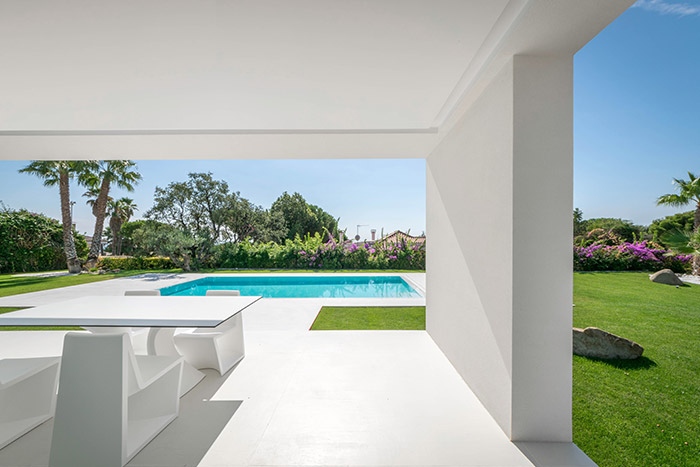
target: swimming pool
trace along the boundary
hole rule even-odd
[[[161,295],[182,296],[204,296],[207,290],[239,290],[242,295],[258,295],[268,298],[402,298],[422,297],[422,296],[399,276],[298,276],[294,277],[286,276],[234,277],[207,277],[160,289]]]

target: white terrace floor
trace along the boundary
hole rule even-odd
[[[424,298],[415,299],[263,299],[244,312],[247,357],[224,377],[206,369],[207,378],[181,400],[181,415],[127,465],[134,466],[511,466],[532,465],[519,449],[509,441],[425,331],[308,331],[320,307],[325,304],[360,305],[424,305]],[[0,306],[30,306],[87,295],[122,295],[124,290],[158,288],[202,276],[154,275],[120,279],[10,297],[0,298]],[[47,466],[52,424],[51,420],[0,451],[0,466]],[[63,332],[0,332],[0,358],[60,354]],[[564,455],[569,465],[572,453],[585,465],[587,458],[569,444]],[[406,278],[424,290],[425,274],[407,274]]]

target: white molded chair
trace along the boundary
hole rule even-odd
[[[126,296],[159,296],[161,295],[160,290],[128,290],[124,292],[125,297]]]
[[[0,449],[12,442],[54,416],[60,357],[43,357],[41,358],[20,358],[0,360]]]
[[[245,356],[245,352],[241,311],[215,328],[198,328],[174,335],[174,341],[178,350],[188,363],[198,369],[211,368],[216,370],[222,375],[228,371]],[[208,290],[206,296],[239,296],[240,292],[236,290]]]
[[[130,340],[125,333],[107,334],[68,333],[65,337],[49,465],[54,467],[95,466],[123,466],[173,420],[179,414],[179,397],[183,358],[176,356],[143,356],[134,354]]]

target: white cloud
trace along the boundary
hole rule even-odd
[[[649,11],[655,12],[664,15],[675,15],[679,16],[700,15],[700,4],[694,4],[670,2],[663,0],[638,0],[631,8],[640,8]]]

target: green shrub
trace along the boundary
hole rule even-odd
[[[15,211],[3,209],[0,213],[0,273],[47,271],[47,270],[66,269],[66,261],[63,249],[62,228],[61,224],[55,220],[42,215],[23,210]],[[74,232],[76,250],[79,256],[87,255],[87,244],[83,236]]]
[[[112,270],[116,269],[123,270],[146,270],[169,269],[176,268],[170,258],[164,257],[100,257],[98,264],[98,269],[108,269]]]

